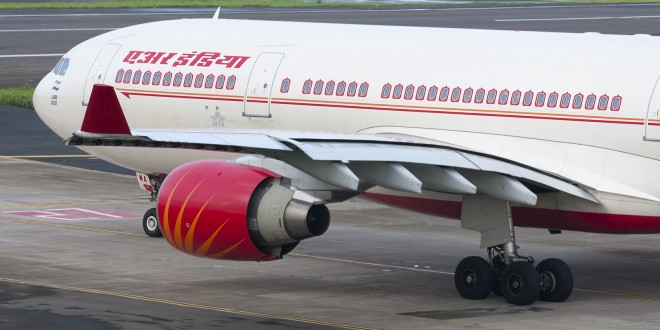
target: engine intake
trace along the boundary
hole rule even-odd
[[[330,221],[329,211],[325,205],[313,205],[294,198],[295,191],[284,185],[281,177],[274,173],[261,169],[215,160],[206,160],[184,164],[169,174],[159,190],[158,207],[159,220],[163,234],[170,244],[183,252],[197,256],[219,259],[246,260],[256,260],[260,261],[276,259],[291,251],[301,240],[323,234],[328,229]]]

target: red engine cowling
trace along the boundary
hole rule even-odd
[[[185,164],[177,168],[169,174],[159,189],[158,206],[158,216],[162,233],[171,245],[183,252],[196,256],[220,259],[265,261],[280,258],[294,248],[300,240],[323,234],[329,226],[329,213],[325,205],[312,205],[292,198],[294,191],[287,187],[280,176],[266,170],[217,160],[204,160]]]

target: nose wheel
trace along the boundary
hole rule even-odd
[[[144,213],[143,220],[143,229],[146,234],[151,237],[161,237],[163,236],[159,226],[159,222],[157,216],[157,212],[156,208],[151,208]]]

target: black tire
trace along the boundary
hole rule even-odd
[[[144,213],[143,220],[143,229],[146,234],[151,237],[162,237],[163,235],[160,229],[159,221],[158,221],[156,208],[151,208]]]
[[[495,282],[492,269],[489,263],[481,257],[473,256],[463,259],[457,266],[454,276],[455,285],[458,292],[463,298],[474,300],[483,299],[487,297],[493,288]]]
[[[541,300],[552,302],[560,302],[564,301],[570,297],[573,287],[573,276],[569,266],[566,263],[559,259],[551,258],[543,261],[537,265],[537,270],[540,276],[541,284],[541,291],[539,296]]]
[[[506,264],[502,260],[502,259],[498,254],[491,259],[492,266],[494,273],[495,281],[492,293],[498,296],[502,296],[501,282],[501,278],[502,274],[506,268]]]
[[[515,305],[530,305],[538,299],[540,292],[540,278],[539,274],[533,266],[527,262],[514,262],[502,273],[501,286],[503,295],[508,302]]]

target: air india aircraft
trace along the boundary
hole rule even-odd
[[[573,289],[573,275],[565,262],[554,258],[535,263],[532,257],[519,254],[513,226],[544,228],[555,234],[563,230],[623,234],[660,233],[660,90],[658,86],[660,38],[643,35],[627,36],[375,26],[274,22],[219,19],[215,18],[162,21],[114,30],[84,42],[70,50],[36,88],[33,102],[40,118],[67,143],[107,161],[136,171],[139,185],[150,192],[158,207],[146,211],[142,224],[148,236],[164,236],[176,249],[198,257],[252,261],[278,260],[294,249],[301,240],[323,234],[331,222],[326,204],[344,201],[359,195],[393,206],[460,220],[463,228],[480,232],[487,257],[469,256],[457,265],[454,278],[457,291],[466,299],[482,299],[493,292],[520,306],[539,300],[566,301]]]

